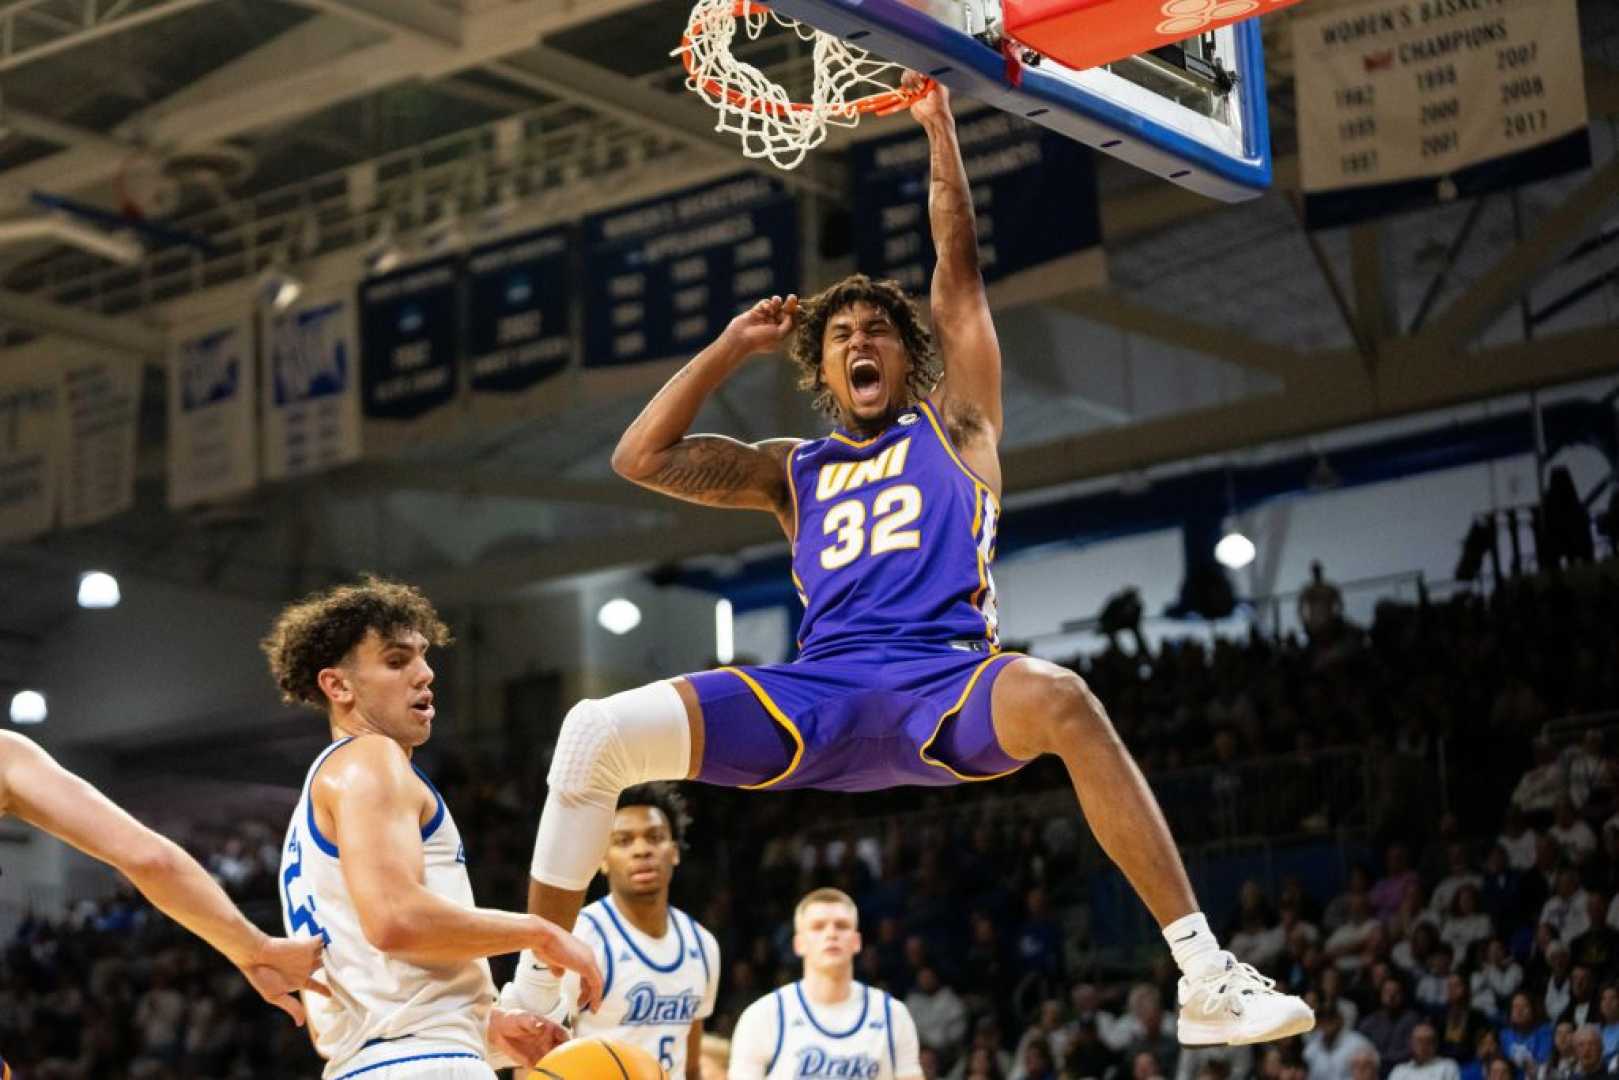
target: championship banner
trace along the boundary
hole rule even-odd
[[[1105,285],[1105,263],[1101,257],[1101,229],[1093,152],[1073,140],[999,111],[983,110],[958,121],[958,136],[973,195],[983,279],[989,284],[1064,256],[1094,249],[1097,257],[1086,264],[1078,280],[1069,272],[1056,284],[1062,292]],[[852,151],[854,183],[852,218],[857,269],[877,278],[893,278],[915,295],[926,291],[936,262],[928,214],[930,149],[925,132],[917,131],[856,144]]]
[[[779,182],[753,173],[585,218],[585,366],[607,366],[688,355],[703,349],[740,310],[765,297],[799,290],[799,222],[796,202]]]
[[[472,250],[467,261],[468,360],[473,393],[520,394],[563,370],[572,355],[570,239],[573,231],[565,227],[532,232]]]
[[[179,330],[170,351],[168,389],[168,504],[175,509],[250,491],[258,481],[255,369],[251,320],[245,316],[238,322]]]
[[[141,366],[127,361],[88,360],[67,362],[62,373],[66,441],[60,521],[65,528],[97,523],[133,507],[138,406],[141,383]]]
[[[348,296],[329,293],[303,300],[286,312],[268,314],[264,320],[262,373],[264,409],[264,478],[274,480],[309,474],[357,460],[361,454],[359,376],[354,301]]]
[[[449,403],[457,392],[457,361],[461,344],[457,257],[445,257],[365,281],[360,290],[363,361],[362,397],[364,415],[369,419],[412,420]]]
[[[26,370],[14,366],[11,371],[0,374],[0,541],[25,539],[49,531],[54,525],[60,466],[62,385],[59,371],[54,367]]]
[[[1591,160],[1576,0],[1379,0],[1316,11],[1306,4],[1292,21],[1302,184],[1307,226],[1317,228],[1348,224],[1505,188],[1587,167]]]

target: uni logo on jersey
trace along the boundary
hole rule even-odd
[[[622,1022],[627,1025],[670,1024],[689,1024],[695,1020],[702,998],[689,990],[669,995],[661,995],[651,982],[643,982],[626,991],[626,1011]]]
[[[816,489],[817,501],[834,498],[875,482],[900,476],[904,470],[910,447],[910,438],[891,444],[874,457],[861,461],[834,462],[822,466],[819,472]]]
[[[793,1076],[800,1080],[877,1080],[880,1069],[879,1061],[867,1055],[861,1054],[840,1055],[828,1054],[822,1047],[810,1046],[798,1052]]]
[[[932,404],[923,400],[876,436],[859,441],[841,432],[800,443],[788,457],[795,520],[792,563],[794,583],[806,608],[800,631],[800,659],[813,659],[919,642],[934,647],[964,641],[990,651],[998,644],[992,567],[1000,506],[991,488],[962,462]]]

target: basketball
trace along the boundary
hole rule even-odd
[[[624,1042],[597,1038],[573,1039],[555,1049],[539,1062],[530,1073],[530,1080],[539,1077],[549,1080],[666,1080],[665,1074],[656,1061],[647,1051]]]

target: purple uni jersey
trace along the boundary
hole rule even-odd
[[[932,404],[924,402],[901,413],[888,429],[863,442],[841,433],[795,446],[788,464],[795,506],[794,579],[806,606],[798,660],[783,664],[728,667],[686,676],[698,694],[706,734],[699,781],[745,788],[804,787],[860,792],[906,784],[937,785],[1002,776],[1023,764],[1002,751],[993,732],[992,689],[1000,675],[1021,657],[999,652],[991,568],[999,506],[989,487],[966,468],[948,439]]]
[[[992,649],[998,644],[994,588],[989,569],[994,557],[999,508],[991,489],[963,465],[931,404],[925,402],[901,413],[887,431],[859,442],[840,432],[796,446],[788,459],[796,522],[792,561],[794,582],[807,609],[800,632],[800,656],[809,659],[907,642],[946,647]]]

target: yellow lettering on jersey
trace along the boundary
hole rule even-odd
[[[902,475],[907,459],[910,442],[908,438],[888,447],[874,457],[861,462],[840,462],[823,465],[818,475],[816,495],[818,501],[828,500],[872,483]]]
[[[817,486],[817,500],[822,501],[832,498],[841,493],[844,489],[849,475],[853,470],[855,463],[849,462],[842,462],[825,465],[820,470]]]

